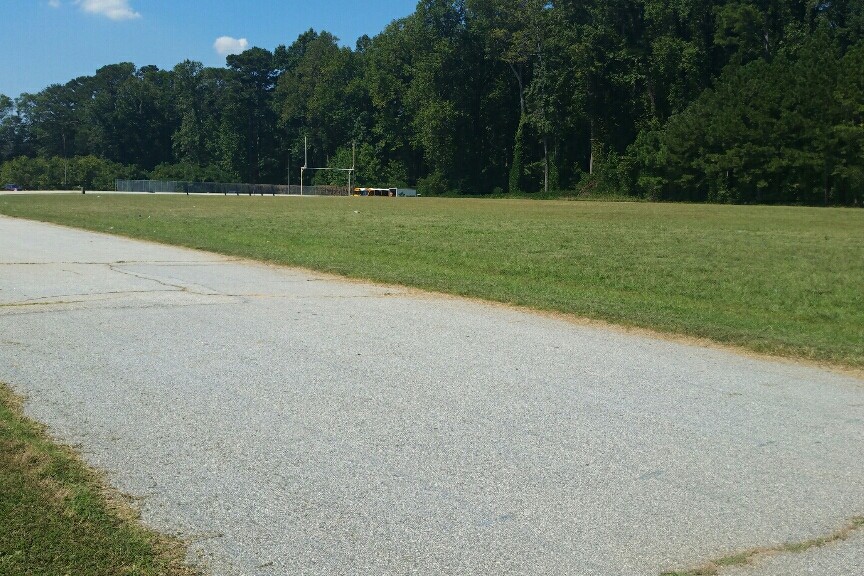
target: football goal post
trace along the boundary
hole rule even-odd
[[[352,163],[350,168],[328,167],[308,167],[308,152],[307,137],[304,136],[304,164],[301,168],[300,187],[300,191],[301,197],[304,193],[304,181],[305,171],[326,171],[343,172],[347,173],[348,180],[347,191],[347,195],[351,196],[352,186],[352,181],[354,176],[356,152],[354,143],[352,143]]]

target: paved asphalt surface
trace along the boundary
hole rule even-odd
[[[833,532],[864,511],[864,381],[820,370],[573,323],[496,306],[347,281],[208,254],[0,217],[0,379],[27,396],[26,412],[49,425],[55,436],[78,447],[90,463],[107,471],[116,487],[137,497],[146,523],[193,540],[191,556],[216,575],[521,574],[656,575],[750,548],[804,540]],[[724,575],[821,574],[860,576],[864,571],[864,541],[859,530],[847,541],[803,554],[782,554]]]

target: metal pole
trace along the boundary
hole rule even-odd
[[[351,171],[349,171],[349,196],[353,194],[353,189],[351,186],[351,180],[355,169],[356,151],[356,141],[352,143],[352,164]]]
[[[308,145],[307,138],[308,137],[304,136],[304,164],[301,170],[301,196],[303,195],[304,173],[308,165]]]

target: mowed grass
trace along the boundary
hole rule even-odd
[[[806,359],[859,369],[864,365],[864,210],[820,208],[510,200],[446,199],[214,197],[92,194],[0,197],[0,212],[9,214],[373,280],[481,298],[711,340],[769,354]]]
[[[184,547],[141,527],[128,507],[107,500],[97,476],[85,467],[70,449],[53,443],[46,435],[43,427],[21,415],[19,401],[4,385],[0,384],[0,575],[83,575],[176,576],[193,574],[192,569],[183,564]]]

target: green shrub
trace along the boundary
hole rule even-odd
[[[143,171],[134,166],[127,166],[92,156],[82,156],[65,159],[60,157],[40,158],[17,157],[0,165],[0,179],[4,183],[15,183],[29,190],[52,190],[75,189],[82,187],[93,190],[114,190],[116,179],[135,179],[144,177]]]

